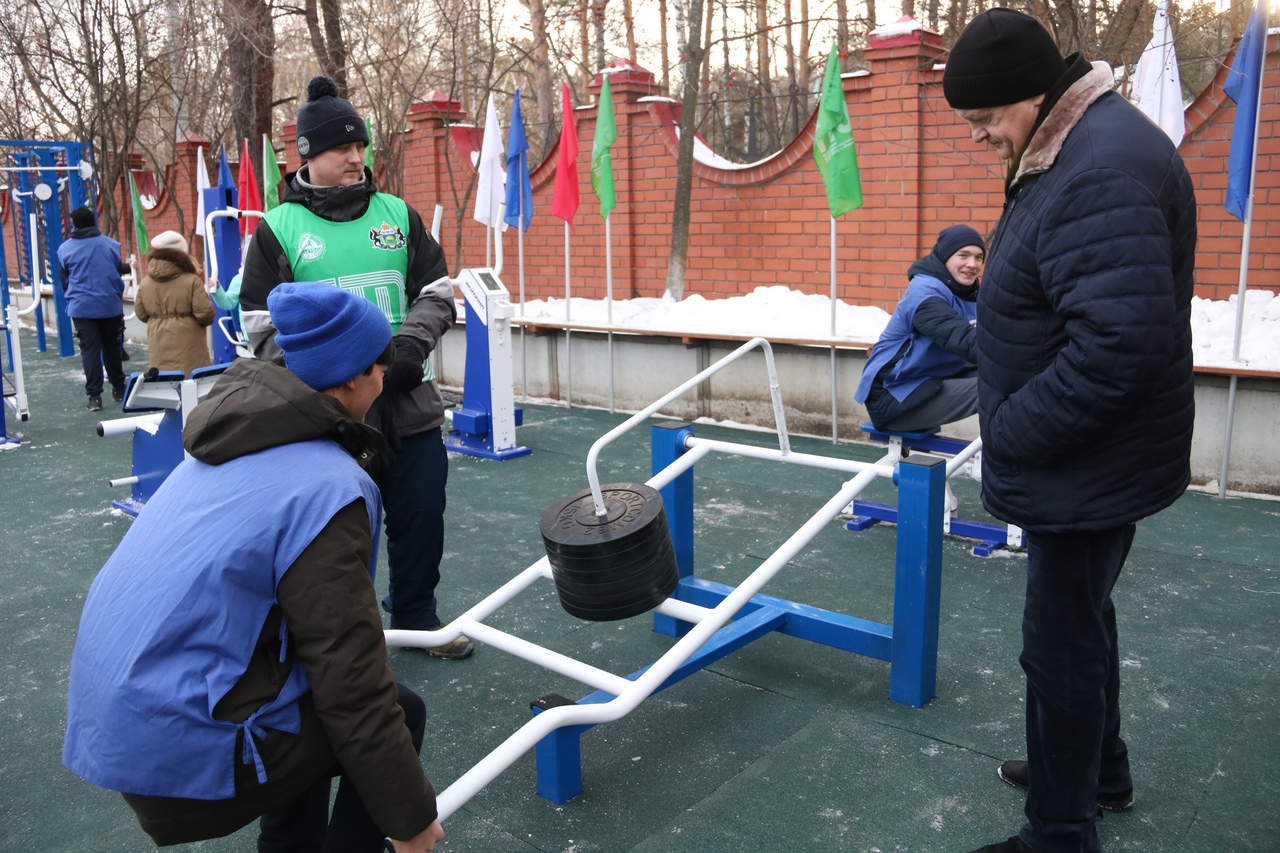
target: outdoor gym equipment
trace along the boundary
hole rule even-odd
[[[620,613],[655,609],[655,631],[679,638],[656,662],[627,676],[611,673],[485,624],[486,619],[539,580],[555,578],[564,567],[564,541],[547,542],[549,553],[445,627],[434,631],[387,630],[388,645],[426,647],[444,644],[462,634],[595,688],[595,692],[574,701],[552,694],[533,703],[534,717],[441,793],[436,801],[441,819],[447,818],[530,749],[536,749],[539,794],[560,803],[581,793],[581,734],[595,725],[622,718],[647,697],[773,631],[890,662],[890,699],[920,708],[935,695],[941,572],[944,471],[941,459],[916,456],[893,466],[831,458],[791,451],[770,344],[756,337],[597,440],[589,451],[586,464],[591,502],[581,492],[553,506],[541,524],[545,535],[549,518],[601,529],[598,539],[614,541],[593,555],[600,575],[628,575],[627,563],[637,563],[635,574],[661,585],[666,562],[660,548],[669,537],[679,575],[673,591],[666,599],[643,582],[633,584],[630,597],[588,609],[592,618],[617,618]],[[693,465],[713,452],[855,474],[736,588],[698,578],[693,573]],[[891,477],[899,486],[899,519],[895,562],[893,624],[886,625],[761,594],[762,588],[873,481]],[[687,424],[665,424],[651,428],[653,476],[644,484],[599,485],[595,464],[602,448],[749,351],[761,348],[768,375],[778,437],[777,449],[698,438]],[[598,536],[579,529],[567,556],[587,557],[582,540]],[[660,493],[666,522],[655,512],[658,500],[646,488]],[[620,540],[633,538],[640,547],[628,549]]]
[[[522,410],[514,405],[511,319],[516,311],[510,303],[508,290],[498,277],[502,257],[499,250],[497,268],[463,269],[458,282],[465,296],[466,336],[466,356],[462,406],[451,413],[452,428],[445,438],[446,446],[451,450],[483,458],[502,460],[528,455],[532,450],[516,443],[515,429],[522,421]]]
[[[881,461],[885,464],[893,464],[909,455],[912,450],[931,452],[951,457],[946,465],[946,477],[951,478],[963,464],[971,460],[978,464],[976,454],[981,451],[982,443],[980,437],[970,442],[938,435],[939,428],[915,432],[880,430],[868,422],[861,425],[861,429],[873,440],[888,445],[888,451]],[[942,532],[961,537],[980,540],[971,551],[976,556],[987,557],[1000,548],[1017,548],[1022,546],[1023,540],[1022,530],[1017,526],[954,518],[950,511],[944,511]],[[852,505],[853,518],[846,523],[846,528],[855,531],[863,531],[880,522],[896,523],[898,511],[894,506],[856,500]]]
[[[221,185],[202,190],[206,210],[205,231],[207,237],[206,250],[209,271],[207,283],[230,281],[241,269],[243,250],[238,221],[246,217],[262,219],[266,215],[260,211],[236,209],[238,189]],[[215,312],[217,328],[223,333],[213,335],[213,354],[215,363],[229,363],[237,357],[251,355],[249,343],[236,328],[232,312],[217,308]]]
[[[18,312],[15,306],[7,304],[1,316],[0,329],[4,331],[13,378],[0,371],[0,383],[3,387],[3,404],[0,404],[0,450],[11,449],[19,445],[21,441],[7,434],[7,409],[12,408],[19,421],[26,421],[29,417],[29,413],[25,388],[19,333]]]
[[[132,476],[111,479],[108,484],[113,488],[131,486],[131,497],[112,501],[112,506],[135,518],[168,476],[186,456],[182,443],[182,430],[191,411],[207,394],[228,364],[219,364],[193,370],[189,378],[180,371],[159,372],[153,375],[134,374],[129,378],[122,410],[132,416],[101,421],[97,425],[98,436],[132,435]]]
[[[68,314],[56,252],[63,241],[64,211],[93,204],[93,184],[92,148],[88,143],[21,140],[0,140],[0,171],[6,175],[14,203],[12,220],[20,281],[31,288],[32,305],[21,313],[35,313],[38,352],[46,349],[42,290],[47,285],[52,291],[60,357],[75,355],[72,325]],[[9,305],[7,264],[0,257],[0,308]],[[0,256],[5,247],[0,242]]]

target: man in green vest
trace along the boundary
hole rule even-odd
[[[371,473],[383,496],[390,571],[389,591],[382,603],[393,629],[432,630],[442,627],[435,594],[443,548],[448,461],[442,438],[444,407],[427,359],[456,318],[453,288],[443,250],[426,230],[418,213],[397,197],[376,191],[371,171],[364,165],[368,136],[365,123],[328,77],[316,77],[308,84],[307,101],[297,114],[296,145],[305,165],[286,176],[281,202],[256,228],[244,265],[240,296],[244,328],[256,357],[282,363],[266,298],[273,288],[285,281],[325,281],[370,300],[384,312],[392,326],[396,357],[384,379],[384,389],[366,420],[386,435],[396,452],[390,463]],[[460,659],[470,656],[474,648],[468,637],[460,636],[426,651],[435,658]]]

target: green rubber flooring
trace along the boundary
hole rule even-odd
[[[1022,680],[1018,662],[1024,562],[1018,554],[977,559],[966,541],[945,541],[937,699],[921,710],[890,702],[889,665],[777,634],[759,640],[582,736],[584,793],[560,806],[536,796],[534,756],[528,753],[448,820],[441,850],[473,853],[731,851],[965,851],[1009,836],[1021,825],[1022,797],[994,775],[999,761],[1022,755]],[[1167,853],[1280,850],[1280,618],[1280,503],[1188,493],[1168,511],[1143,523],[1115,596],[1121,626],[1124,728],[1134,761],[1137,807],[1100,824],[1104,850]],[[85,591],[131,521],[112,509],[108,478],[129,474],[130,440],[98,437],[84,397],[78,359],[34,352],[33,336],[24,332],[31,421],[8,426],[24,443],[0,455],[0,510],[5,518],[0,586],[0,851],[139,851],[153,849],[118,796],[83,783],[60,765],[68,660]],[[561,496],[586,487],[585,458],[592,443],[625,416],[529,404],[518,437],[534,454],[504,463],[453,456],[449,486],[448,539],[440,598],[446,620],[480,600],[542,555],[537,520]],[[576,699],[591,689],[482,645],[471,660],[449,663],[399,649],[390,654],[397,676],[424,695],[431,716],[422,763],[440,791],[526,722],[531,701],[553,691]],[[714,456],[697,467],[697,574],[732,585],[744,578],[834,492],[843,478],[835,472]],[[768,594],[884,622],[891,620],[894,528],[852,533],[833,523],[765,589]],[[644,616],[613,623],[586,623],[563,612],[550,582],[540,583],[494,616],[490,623],[622,675],[656,660],[671,643]],[[600,481],[644,481],[649,469],[648,429],[616,440],[601,456]],[[869,460],[880,455],[873,447],[793,437],[795,450]],[[175,850],[254,851],[252,826],[232,836]],[[698,435],[769,445],[771,436],[698,424]],[[977,482],[955,482],[963,515],[980,516]],[[891,487],[880,485],[868,497],[892,500]],[[134,365],[145,364],[145,350],[133,347]]]

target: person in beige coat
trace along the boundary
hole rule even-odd
[[[147,271],[135,298],[135,315],[146,324],[151,367],[164,371],[181,371],[188,376],[192,370],[211,364],[206,329],[214,320],[214,309],[184,238],[176,232],[166,231],[151,240],[147,263]]]

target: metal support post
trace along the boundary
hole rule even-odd
[[[945,461],[940,458],[914,454],[898,463],[894,477],[899,489],[895,576],[890,695],[891,700],[917,707],[926,705],[935,696],[940,607],[943,502],[945,485]]]
[[[681,579],[692,578],[694,573],[694,542],[693,538],[694,494],[693,470],[682,473],[660,490]],[[686,439],[694,434],[692,426],[678,422],[666,422],[651,428],[651,448],[652,470],[654,476],[665,470],[686,452]],[[692,624],[661,614],[654,614],[654,632],[674,637],[682,636],[692,628]]]

